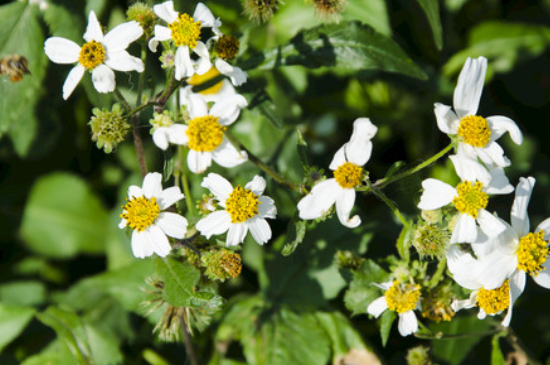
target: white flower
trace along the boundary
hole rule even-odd
[[[400,283],[397,281],[390,281],[382,284],[373,284],[385,291],[384,295],[374,300],[367,308],[367,312],[377,318],[387,309],[397,312],[399,317],[398,326],[399,333],[403,336],[407,336],[418,331],[418,322],[414,310],[419,307],[420,293],[420,286],[414,284],[404,283]]]
[[[86,70],[90,70],[92,74],[92,79],[94,86],[98,92],[103,93],[112,92],[115,88],[115,76],[113,70],[122,71],[132,71],[143,72],[144,66],[140,59],[130,55],[126,50],[129,44],[141,37],[143,30],[137,21],[128,22],[118,25],[104,36],[95,14],[92,10],[89,15],[88,26],[83,38],[87,42],[81,47],[72,41],[61,37],[52,37],[47,39],[45,43],[45,52],[52,62],[63,64],[79,63],[71,70],[63,86],[63,96],[65,100],[70,96]]]
[[[196,229],[209,239],[213,235],[223,234],[227,230],[226,245],[231,246],[242,243],[249,229],[255,241],[262,245],[272,237],[271,229],[265,218],[275,219],[277,211],[272,198],[262,195],[266,186],[266,180],[259,176],[255,176],[252,181],[246,184],[244,190],[240,185],[234,189],[226,179],[216,173],[210,173],[203,181],[201,186],[209,189],[216,198],[220,206],[226,209],[211,213],[196,224]]]
[[[377,132],[377,127],[372,124],[368,118],[360,118],[355,120],[353,132],[349,142],[345,143],[336,153],[329,167],[334,173],[334,177],[318,183],[313,187],[310,193],[300,200],[298,207],[300,218],[307,220],[317,219],[325,215],[332,205],[336,203],[336,211],[341,224],[350,228],[354,228],[360,225],[361,220],[357,215],[351,218],[349,216],[355,201],[355,187],[360,186],[363,175],[362,166],[371,158],[372,144],[371,140]]]
[[[166,235],[179,239],[183,239],[187,231],[188,222],[185,218],[175,213],[161,211],[171,206],[176,202],[185,198],[178,187],[173,187],[163,190],[161,183],[162,175],[156,172],[147,174],[144,179],[142,188],[135,186],[130,186],[128,190],[128,202],[124,208],[119,228],[123,229],[128,226],[133,230],[131,241],[133,255],[138,258],[144,258],[155,253],[161,257],[167,256],[172,249]]]
[[[448,106],[436,102],[434,109],[439,129],[443,132],[450,135],[460,135],[459,149],[473,160],[479,158],[488,168],[497,167],[505,167],[510,165],[510,161],[506,158],[500,145],[496,142],[505,132],[509,132],[511,139],[518,145],[522,143],[523,137],[521,132],[514,121],[504,116],[491,116],[486,118],[476,115],[483,88],[486,73],[487,61],[483,56],[476,59],[468,58],[460,74],[453,98],[454,111]]]
[[[189,115],[191,119],[188,125],[180,124],[174,124],[168,127],[156,128],[153,134],[153,141],[160,148],[166,151],[169,142],[181,145],[187,145],[190,150],[187,157],[188,167],[193,173],[202,173],[211,165],[212,159],[222,166],[230,168],[247,161],[248,157],[245,151],[238,151],[224,136],[223,131],[237,119],[241,109],[247,105],[246,99],[238,94],[232,97],[219,101],[209,110],[205,101],[200,95],[194,94],[189,97]]]
[[[435,210],[452,203],[459,213],[451,238],[451,243],[471,243],[475,241],[478,235],[477,223],[482,231],[489,236],[495,236],[504,231],[505,227],[499,219],[485,209],[488,203],[488,195],[507,194],[513,191],[513,186],[510,185],[501,168],[496,168],[486,171],[479,163],[459,155],[454,155],[449,157],[453,163],[457,173],[463,182],[455,188],[437,179],[429,178],[421,182],[424,190],[417,208],[424,210]]]
[[[206,46],[200,39],[201,29],[207,27],[216,27],[219,23],[214,17],[211,11],[202,3],[198,3],[192,18],[187,14],[175,12],[173,1],[168,1],[153,7],[154,12],[163,20],[168,23],[168,27],[156,25],[154,30],[155,36],[149,41],[149,49],[155,53],[159,42],[172,40],[177,47],[175,59],[175,76],[178,81],[185,77],[190,77],[194,74],[205,74],[211,67],[210,55]],[[190,56],[190,51],[193,51],[199,58],[197,61],[193,61]]]
[[[233,85],[237,86],[241,85],[247,81],[247,73],[240,68],[235,66],[232,66],[227,62],[220,58],[215,59],[215,66],[219,71],[222,74],[229,77]]]
[[[483,288],[482,277],[482,267],[481,262],[468,253],[461,252],[457,246],[452,246],[447,253],[447,263],[449,270],[453,275],[453,279],[461,286],[465,288],[473,291],[468,299],[464,300],[455,300],[450,307],[456,312],[462,309],[471,308],[477,306],[480,308],[478,315],[478,319],[483,319],[488,315],[492,316],[497,315],[507,310],[506,314],[501,324],[507,327],[511,321],[513,305],[523,291],[525,283],[525,279],[517,276],[510,277],[508,281],[503,281],[500,286],[492,289]]]
[[[488,243],[491,248],[489,252],[476,253],[480,257],[480,280],[485,288],[492,289],[500,286],[507,278],[520,284],[521,292],[524,287],[527,273],[532,276],[534,281],[541,286],[550,289],[550,269],[548,240],[550,239],[550,217],[539,224],[535,230],[531,233],[527,208],[535,182],[533,177],[521,178],[516,189],[516,196],[511,211],[511,226],[502,220],[506,228],[500,236],[487,238]]]

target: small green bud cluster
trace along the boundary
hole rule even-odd
[[[89,123],[92,134],[92,141],[94,141],[99,149],[103,148],[105,153],[111,153],[113,149],[115,149],[118,143],[122,142],[129,131],[131,127],[123,116],[123,110],[119,104],[114,104],[112,110],[94,108],[92,111],[94,115]]]
[[[353,270],[358,270],[364,260],[364,259],[356,255],[352,251],[347,251],[338,250],[335,255],[335,260],[339,268],[343,268]]]
[[[237,278],[241,272],[242,268],[242,261],[241,257],[238,253],[225,249],[219,249],[221,250],[205,252],[201,257],[201,264],[205,269],[205,274],[212,280],[219,280],[223,283],[226,279],[233,278]]]
[[[429,348],[424,346],[419,346],[409,349],[406,357],[407,365],[432,365],[433,363],[430,358],[429,353]]]
[[[127,19],[130,21],[134,21],[138,22],[143,29],[145,36],[146,34],[147,39],[153,32],[156,15],[153,10],[147,4],[140,2],[136,2],[128,8],[127,13]]]
[[[443,214],[439,209],[435,211],[423,211],[422,214],[423,221],[418,222],[416,228],[413,233],[413,238],[412,243],[422,258],[423,257],[436,258],[441,259],[445,257],[445,254],[450,244],[451,231],[448,226]]]

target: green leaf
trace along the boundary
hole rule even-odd
[[[441,50],[443,45],[443,41],[441,21],[439,11],[439,0],[416,0],[420,5],[425,13],[433,33],[434,41],[436,45],[438,50]]]
[[[4,304],[0,304],[0,352],[13,340],[20,334],[34,316],[35,310],[31,308],[16,306],[9,306]]]
[[[347,75],[353,75],[360,71],[377,70],[402,74],[421,79],[427,79],[426,75],[403,51],[398,45],[389,38],[377,32],[369,26],[358,22],[327,24],[301,31],[286,44],[271,50],[266,51],[261,57],[256,57],[243,64],[243,68],[252,68],[256,67],[262,70],[271,69],[281,66],[294,65],[300,65],[310,68],[327,67],[336,72]]]
[[[359,20],[372,26],[378,32],[387,36],[390,36],[392,32],[387,9],[387,2],[384,0],[370,0],[368,1],[351,1],[347,2],[346,7],[343,13],[343,18],[344,22],[352,20]]]
[[[298,128],[296,130],[297,138],[297,142],[296,144],[300,161],[304,170],[308,167],[310,166],[308,159],[307,143],[304,139],[302,134]]]
[[[29,357],[25,359],[22,363],[22,365],[29,365],[60,364],[74,364],[75,360],[68,348],[61,340],[56,339],[49,344],[46,348],[39,353],[35,355]]]
[[[283,125],[283,119],[269,94],[264,88],[250,80],[239,89],[240,93],[247,99],[248,103],[247,109],[252,110],[260,114],[273,124],[276,128],[281,129]]]
[[[388,273],[384,271],[381,267],[371,260],[365,260],[359,269],[353,272],[353,279],[344,297],[344,301],[347,309],[351,311],[353,315],[367,313],[367,307],[371,302],[381,296],[380,289],[373,285],[373,283],[381,283],[387,281]]]
[[[290,222],[288,226],[286,237],[286,241],[282,251],[283,256],[288,256],[292,254],[303,240],[305,236],[307,226],[306,221],[300,220],[296,215]]]
[[[498,334],[494,336],[493,335],[492,342],[491,361],[491,365],[505,365],[506,363],[505,359],[500,348],[499,342],[499,338],[504,336],[502,335],[504,334]]]
[[[0,302],[5,305],[28,306],[33,306],[42,304],[46,298],[46,289],[44,284],[38,281],[15,281],[0,285]]]
[[[104,246],[107,230],[108,214],[97,197],[82,179],[66,173],[54,173],[39,179],[32,188],[23,216],[21,234],[28,247],[35,252],[45,256],[57,258],[69,258],[81,253],[99,253],[104,251]]]
[[[380,317],[379,323],[380,329],[380,333],[382,344],[385,347],[389,337],[391,330],[392,325],[396,318],[396,312],[390,310],[386,310]]]

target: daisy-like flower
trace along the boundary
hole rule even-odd
[[[94,11],[90,11],[87,29],[83,37],[86,43],[81,47],[72,41],[61,37],[52,37],[47,39],[45,43],[45,52],[52,62],[63,64],[71,64],[77,62],[76,66],[70,71],[63,86],[63,97],[66,101],[87,70],[91,71],[93,84],[97,91],[101,93],[112,92],[115,88],[115,76],[113,70],[122,71],[132,71],[143,72],[144,68],[143,62],[138,58],[130,55],[126,50],[129,44],[141,37],[143,30],[137,21],[126,22],[117,26],[104,36]]]
[[[249,230],[256,242],[262,245],[271,238],[272,232],[265,218],[275,219],[277,211],[272,198],[262,195],[266,186],[266,182],[264,178],[257,176],[243,188],[239,185],[235,189],[224,177],[211,172],[203,181],[201,186],[208,188],[218,201],[218,205],[226,209],[213,212],[198,222],[195,228],[208,238],[214,235],[218,235],[227,232],[226,245],[231,246],[241,243]]]
[[[192,18],[186,13],[181,14],[175,11],[173,1],[169,1],[154,6],[153,9],[157,16],[166,22],[169,26],[156,25],[154,29],[155,34],[148,44],[151,51],[156,52],[158,43],[164,41],[172,40],[177,48],[175,58],[175,76],[178,81],[185,77],[190,77],[194,74],[205,74],[211,67],[210,55],[206,46],[200,39],[201,29],[207,27],[213,28],[217,23],[211,11],[202,3],[198,3]],[[199,58],[197,61],[191,60],[190,51],[193,51]]]
[[[418,207],[423,210],[435,210],[452,203],[459,214],[449,243],[471,243],[475,241],[478,235],[477,223],[482,231],[489,236],[495,236],[504,231],[505,227],[501,220],[496,217],[485,209],[488,203],[489,195],[507,194],[513,191],[513,187],[509,183],[501,168],[495,168],[488,171],[477,162],[459,155],[449,156],[454,165],[457,173],[462,181],[456,188],[437,179],[429,178],[422,182],[423,191]]]
[[[211,165],[212,159],[221,166],[230,168],[247,161],[248,157],[245,151],[238,151],[224,136],[223,131],[237,119],[241,108],[247,105],[246,99],[240,95],[220,101],[209,110],[205,100],[199,95],[190,95],[190,101],[188,109],[191,120],[188,125],[180,124],[174,124],[168,127],[161,127],[156,129],[153,134],[153,140],[160,149],[167,150],[169,142],[181,145],[186,145],[190,149],[187,159],[189,169],[195,173],[202,173]]]
[[[527,273],[531,276],[536,283],[543,287],[550,289],[550,264],[549,260],[550,252],[548,245],[550,237],[550,217],[539,224],[535,230],[531,232],[527,208],[536,181],[532,176],[528,178],[521,178],[516,189],[516,196],[511,211],[511,226],[502,220],[506,228],[502,234],[496,237],[488,238],[490,251],[482,255],[480,259],[480,279],[484,287],[491,289],[501,286],[506,279],[517,282],[521,293],[524,289]]]
[[[473,159],[479,158],[488,168],[510,166],[510,161],[504,155],[504,151],[496,141],[505,133],[509,132],[511,139],[518,145],[522,143],[523,135],[514,121],[504,116],[492,116],[484,118],[476,114],[481,96],[487,68],[487,59],[483,57],[475,59],[468,58],[460,74],[453,98],[454,111],[447,105],[436,103],[434,109],[439,129],[443,132],[450,135],[458,135],[460,141],[459,146],[459,153],[463,153]]]
[[[162,211],[171,206],[176,202],[185,198],[178,187],[172,187],[163,190],[161,183],[162,175],[156,172],[147,174],[144,179],[142,187],[130,186],[128,192],[127,204],[123,207],[119,228],[123,229],[128,226],[133,230],[131,240],[132,250],[135,257],[144,258],[155,253],[161,257],[167,256],[172,249],[166,235],[179,239],[183,239],[187,231],[188,222],[185,218],[175,213]]]
[[[417,318],[414,312],[419,306],[421,293],[420,286],[416,284],[406,283],[401,283],[398,281],[390,281],[388,282],[374,285],[385,291],[383,296],[376,299],[367,307],[367,312],[377,318],[387,309],[398,313],[399,318],[398,323],[398,327],[399,333],[403,336],[407,336],[418,331],[418,325]]]
[[[247,74],[241,68],[234,66],[227,62],[235,58],[239,51],[239,40],[235,37],[231,35],[225,35],[220,32],[218,32],[215,36],[210,39],[208,43],[213,43],[214,50],[217,57],[214,62],[216,69],[222,74],[229,77],[233,85],[239,86],[247,81]]]
[[[497,315],[506,310],[506,314],[501,324],[507,327],[511,321],[513,305],[522,292],[525,284],[525,280],[521,281],[520,277],[510,277],[503,281],[500,286],[490,289],[484,287],[482,281],[482,267],[481,262],[468,253],[461,252],[457,246],[452,246],[447,253],[447,262],[449,270],[453,275],[453,279],[461,286],[469,290],[473,290],[469,298],[465,300],[454,300],[451,306],[455,312],[464,309],[479,307],[478,319],[483,319],[488,315],[493,316]]]
[[[336,153],[329,167],[334,173],[334,177],[320,182],[313,187],[310,193],[300,200],[298,204],[299,216],[305,220],[311,220],[319,218],[325,215],[334,203],[336,206],[336,211],[341,224],[350,228],[354,228],[360,225],[361,219],[357,216],[349,217],[355,201],[355,188],[361,185],[363,174],[363,165],[371,158],[372,144],[371,140],[377,132],[377,127],[373,125],[368,118],[358,118],[354,123],[353,132],[349,142],[345,143]]]

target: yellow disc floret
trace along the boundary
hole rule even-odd
[[[127,198],[127,204],[123,207],[124,211],[120,216],[127,221],[127,226],[130,226],[134,230],[142,231],[146,228],[152,225],[160,213],[160,207],[156,202],[156,198],[154,197],[150,199],[143,197],[140,197],[129,200]]]
[[[231,35],[224,35],[220,37],[215,46],[215,49],[219,57],[226,60],[230,60],[234,58],[238,54],[239,48],[239,40],[235,37]]]
[[[479,209],[485,209],[488,203],[488,195],[480,190],[484,187],[481,182],[476,182],[473,184],[468,181],[465,181],[458,185],[456,189],[458,193],[458,197],[454,197],[452,202],[455,207],[460,213],[469,215],[476,219],[477,217]]]
[[[392,286],[384,294],[387,305],[389,309],[398,313],[403,313],[415,309],[418,301],[421,295],[420,286],[415,284],[407,283],[400,284],[398,281],[394,281]]]
[[[343,188],[353,188],[360,185],[362,173],[362,167],[350,162],[346,162],[338,167],[334,172],[334,176],[339,185]]]
[[[258,207],[260,203],[258,199],[260,197],[253,193],[248,189],[244,189],[240,186],[237,186],[229,196],[229,197],[226,201],[226,210],[230,215],[232,223],[242,223],[258,214],[259,212]]]
[[[215,150],[223,141],[223,131],[227,128],[220,125],[218,117],[210,116],[204,116],[192,119],[189,123],[186,133],[189,139],[189,148],[195,151],[204,152],[210,152]]]
[[[542,230],[536,233],[530,233],[520,239],[517,251],[518,265],[518,269],[526,272],[533,276],[537,276],[544,269],[543,265],[549,257],[548,241],[544,241],[545,232]]]
[[[195,48],[200,37],[201,22],[197,21],[197,22],[187,14],[179,14],[178,19],[172,23],[167,26],[171,31],[171,36],[177,46],[187,46],[192,49]]]
[[[104,46],[100,43],[93,40],[82,46],[79,56],[78,62],[87,69],[89,70],[93,69],[104,62],[106,58],[106,54]]]
[[[187,80],[187,84],[195,86],[199,86],[211,80],[220,75],[220,73],[215,67],[211,67],[207,72],[201,75],[195,74]],[[204,95],[208,95],[215,94],[220,91],[223,85],[223,81],[220,81],[212,86],[197,92]]]
[[[506,280],[501,287],[491,290],[487,290],[482,287],[478,292],[476,300],[476,305],[484,310],[486,314],[493,315],[491,314],[496,314],[508,308],[510,304],[510,295],[509,280]]]
[[[482,148],[486,146],[490,139],[491,135],[491,131],[488,124],[487,120],[479,116],[475,116],[469,115],[461,119],[460,124],[458,128],[458,135],[462,137],[465,143],[470,145],[476,147]]]

